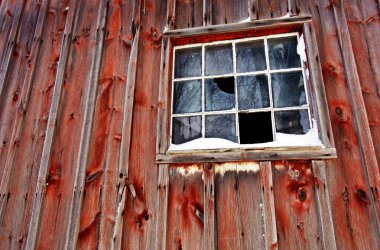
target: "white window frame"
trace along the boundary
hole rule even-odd
[[[278,38],[295,37],[297,38],[297,43],[300,43],[300,36],[298,32],[290,32],[292,33],[287,33],[254,37],[249,38],[235,39],[204,43],[176,46],[173,49],[173,60],[172,64],[174,70],[175,64],[175,51],[190,48],[201,48],[202,53],[201,60],[201,75],[196,77],[175,78],[175,70],[172,71],[171,82],[172,85],[171,102],[170,136],[170,151],[176,151],[171,149],[175,144],[172,143],[173,131],[173,118],[177,117],[202,116],[202,138],[205,138],[205,115],[212,115],[235,114],[235,125],[238,148],[263,148],[263,144],[264,143],[250,144],[240,144],[239,121],[239,113],[270,112],[273,138],[273,142],[265,143],[269,145],[264,147],[264,148],[273,147],[273,145],[276,140],[276,124],[274,114],[277,111],[307,110],[309,118],[310,129],[318,129],[316,124],[312,118],[312,112],[310,104],[309,90],[309,86],[305,71],[307,70],[299,55],[300,64],[301,66],[296,68],[276,69],[270,69],[269,54],[268,39]],[[271,78],[271,74],[280,73],[286,73],[289,72],[302,72],[304,86],[306,97],[306,104],[302,106],[275,108],[273,104],[273,98]],[[237,83],[237,76],[255,76],[257,75],[263,75],[267,76],[268,81],[269,103],[269,107],[263,108],[243,110],[239,110]],[[223,78],[225,77],[234,77],[235,99],[235,108],[230,110],[212,111],[205,111],[205,79]],[[174,98],[174,86],[176,82],[190,81],[188,80],[200,80],[202,85],[202,108],[201,112],[174,114],[173,112],[174,106],[173,102]],[[258,41],[259,40],[263,40],[265,53],[266,65],[266,70],[261,71],[238,73],[236,69],[236,44],[254,41]],[[214,75],[206,76],[204,71],[205,67],[205,47],[209,46],[222,45],[224,44],[232,44],[233,66],[233,72],[228,74]],[[224,148],[222,147],[218,147],[213,149]],[[319,146],[323,146],[321,142]]]

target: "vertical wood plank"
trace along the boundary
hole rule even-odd
[[[346,17],[344,10],[344,2],[340,1],[339,3],[333,4],[333,8],[336,22],[340,47],[342,54],[347,81],[351,94],[352,102],[354,103],[353,108],[354,111],[355,125],[362,150],[362,155],[365,165],[365,171],[366,177],[372,190],[380,190],[380,173],[372,136],[369,124],[369,120],[364,101],[355,59]],[[379,197],[377,192],[371,192],[370,198],[373,204],[374,212],[374,216],[376,219],[378,233],[380,229],[380,206]]]
[[[169,185],[169,165],[163,164],[159,166],[158,192],[158,196],[157,203],[158,201],[157,218],[156,241],[156,250],[162,249],[163,250],[167,249],[167,241],[166,243],[167,236],[168,226],[167,228],[168,220],[168,207]]]
[[[57,120],[59,104],[60,104],[61,96],[68,56],[71,44],[72,31],[75,19],[75,15],[77,8],[77,0],[71,2],[68,15],[65,26],[64,35],[62,39],[62,45],[60,53],[60,58],[57,70],[51,105],[49,113],[48,124],[46,131],[45,139],[41,159],[41,164],[39,168],[38,180],[36,184],[36,191],[33,203],[31,218],[26,246],[27,249],[33,249],[36,247],[40,224],[40,221],[44,203],[46,188],[46,180],[49,168],[53,139],[55,132]]]
[[[20,22],[26,1],[19,1],[17,3],[14,15],[12,22],[11,28],[7,43],[5,50],[5,54],[3,51],[3,55],[2,60],[0,63],[0,100],[2,99],[3,91],[6,82],[8,71],[9,73],[9,68],[11,61],[12,55],[16,45],[16,40],[19,30],[21,22]],[[11,15],[13,15],[12,12]]]
[[[203,169],[204,189],[204,222],[203,249],[212,250],[216,249],[216,237],[215,233],[216,229],[215,220],[215,189],[214,168],[213,164],[209,163],[204,165]]]
[[[272,167],[271,162],[260,162],[260,172],[262,191],[262,198],[263,202],[262,204],[264,225],[265,231],[265,249],[278,249],[278,244],[276,223],[275,204],[274,196],[273,191],[273,182]]]
[[[207,26],[212,24],[212,0],[203,0],[203,26]]]
[[[275,162],[273,170],[273,191],[275,203],[276,223],[278,234],[278,249],[322,249],[322,236],[319,230],[319,224],[315,200],[314,185],[314,178],[309,161],[285,161],[283,162]]]
[[[258,0],[248,0],[248,11],[250,20],[257,20],[258,18]]]
[[[178,29],[197,27],[202,26],[203,22],[202,10],[203,4],[202,0],[176,0],[175,17],[175,28]]]
[[[315,196],[318,213],[320,224],[322,236],[323,248],[326,249],[337,249],[336,245],[334,228],[334,224],[332,218],[331,209],[331,205],[329,197],[329,189],[326,183],[326,179],[325,164],[323,161],[312,161],[312,167],[315,183],[314,182],[315,190]]]
[[[249,18],[248,7],[248,3],[249,2],[245,1],[223,0],[215,1],[216,0],[212,1],[212,24],[222,24],[235,23],[241,21],[246,20]]]
[[[84,193],[84,188],[86,176],[86,167],[88,163],[91,136],[96,100],[96,95],[99,78],[99,74],[102,57],[105,28],[105,22],[107,14],[108,4],[108,0],[102,0],[99,6],[96,29],[97,30],[95,46],[92,60],[91,71],[88,83],[87,83],[84,118],[79,149],[79,158],[76,165],[75,185],[70,211],[65,248],[68,249],[76,249],[80,223],[80,217]]]
[[[169,200],[168,209],[167,242],[167,249],[202,249],[204,226],[204,189],[202,177],[203,170],[202,165],[190,165],[188,166],[177,166],[170,169]]]

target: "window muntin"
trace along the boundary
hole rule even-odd
[[[298,33],[288,33],[286,34],[240,39],[174,47],[174,55],[172,83],[171,143],[177,145],[201,138],[219,138],[228,140],[242,146],[253,146],[273,142],[282,134],[291,134],[304,135],[315,126],[311,122],[310,104],[308,100],[307,89],[301,59],[297,53]],[[182,86],[194,86],[186,88]]]

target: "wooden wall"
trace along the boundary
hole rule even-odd
[[[380,204],[379,200],[380,128],[380,6],[378,0],[159,0],[0,0],[0,249],[95,249],[263,249],[380,249]],[[249,17],[253,20],[279,17],[288,14],[295,15],[312,14],[313,20],[308,29],[317,39],[308,42],[318,47],[319,56],[309,59],[321,65],[338,159],[322,161],[282,161],[159,166],[155,163],[157,114],[164,111],[159,100],[159,87],[163,80],[162,68],[166,43],[162,36],[163,28],[174,29],[238,22]]]

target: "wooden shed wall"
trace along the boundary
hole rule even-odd
[[[167,0],[34,0],[1,0],[0,8],[0,249],[60,249],[64,248],[99,249],[262,249],[380,249],[379,157],[380,153],[380,32],[380,8],[378,0]],[[159,67],[163,62],[166,40],[162,36],[163,28],[175,29],[238,22],[249,17],[253,20],[279,17],[289,13],[293,15],[312,14],[313,20],[309,27],[316,39],[308,42],[318,47],[320,56],[308,59],[320,63],[327,98],[338,159],[322,161],[286,161],[177,165],[156,165],[156,118],[162,107],[159,101],[159,85],[163,77]]]

